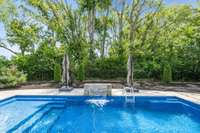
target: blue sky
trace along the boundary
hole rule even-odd
[[[165,4],[169,5],[184,4],[190,4],[194,6],[196,6],[196,4],[197,0],[165,0]],[[1,48],[0,49],[0,55],[2,55],[6,57],[6,58],[10,58],[12,55],[10,52]],[[3,25],[4,24],[0,23],[0,38],[5,38],[6,36],[5,30]],[[69,0],[69,3],[72,4],[73,4],[73,1],[75,0]],[[12,48],[15,49],[17,52],[17,48],[16,47]]]
[[[169,5],[180,4],[192,4],[194,7],[195,5],[197,1],[198,0],[165,0],[165,3]]]

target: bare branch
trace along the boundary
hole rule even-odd
[[[18,54],[20,54],[11,49],[7,47],[6,46],[3,42],[0,42],[0,47],[6,50],[7,50],[12,53],[16,55]]]

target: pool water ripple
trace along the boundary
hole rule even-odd
[[[200,133],[200,105],[175,97],[137,97],[133,107],[132,103],[127,104],[124,97],[109,97],[105,98],[93,97],[63,97],[43,96],[21,97],[19,96],[9,100],[13,102],[5,101],[0,102],[0,125],[0,132],[3,133],[52,133],[156,133]]]

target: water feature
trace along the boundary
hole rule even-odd
[[[98,107],[102,107],[106,105],[106,104],[110,102],[109,100],[105,99],[88,99],[90,100],[86,100],[86,104],[87,103],[94,105]]]
[[[110,96],[111,94],[111,92],[112,84],[98,83],[88,83],[84,84],[84,93],[85,95],[94,96]]]

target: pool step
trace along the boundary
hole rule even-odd
[[[92,132],[88,130],[91,128],[86,127],[91,125],[87,123],[92,123],[90,122],[91,120],[90,115],[89,115],[85,112],[92,112],[91,108],[84,108],[80,109],[80,107],[76,106],[78,107],[67,107],[61,114],[57,120],[53,123],[48,132],[49,133],[53,133],[62,132],[66,133],[71,132],[69,133],[80,132]],[[81,124],[85,124],[84,129],[82,129],[83,125],[79,125]]]
[[[55,97],[57,98],[47,97],[42,98],[44,97],[39,98],[41,97],[36,98],[32,97],[20,97],[15,100],[20,101],[55,101],[60,102],[65,101],[68,99],[66,98],[59,98]]]
[[[31,126],[43,117],[43,115],[49,112],[52,108],[53,107],[59,108],[63,108],[64,106],[64,102],[55,102],[53,103],[49,103],[42,107],[38,110],[29,116],[28,117],[17,124],[12,128],[8,131],[6,132],[9,133],[21,133],[29,127]]]
[[[4,106],[5,105],[9,104],[16,101],[14,98],[11,98],[11,99],[3,101],[0,101],[0,107]]]
[[[22,132],[27,133],[47,133],[52,124],[56,121],[63,109],[61,109],[53,107],[52,109],[43,115],[43,117],[42,117],[38,120],[32,125]]]

